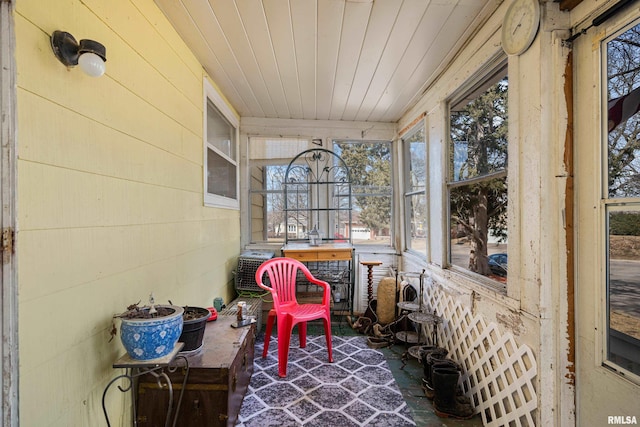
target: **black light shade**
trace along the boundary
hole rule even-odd
[[[69,33],[56,30],[51,37],[51,43],[54,54],[65,66],[74,66],[78,64],[78,59],[79,55],[78,50],[79,46],[75,38]]]
[[[105,46],[98,42],[92,40],[86,39],[82,39],[84,40],[80,40],[79,45],[78,54],[81,55],[84,53],[94,53],[99,56],[102,60],[106,62],[106,50]]]
[[[56,30],[51,36],[51,45],[55,56],[66,66],[73,66],[78,65],[79,56],[85,53],[93,53],[99,56],[104,61],[106,61],[106,47],[100,43],[93,40],[86,39],[80,40],[79,44],[74,37],[70,33]]]

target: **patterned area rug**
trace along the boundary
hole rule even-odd
[[[385,427],[415,426],[410,410],[396,384],[382,352],[367,347],[365,336],[344,337],[333,336],[333,351],[334,363],[328,363],[325,336],[307,336],[307,348],[300,350],[297,335],[293,334],[286,377],[281,379],[278,375],[276,340],[272,337],[268,357],[262,360],[263,341],[257,341],[255,351],[254,372],[240,411],[238,426],[245,427],[289,426],[338,427],[376,426]]]

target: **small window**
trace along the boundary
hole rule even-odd
[[[406,250],[418,252],[426,257],[427,243],[427,208],[426,185],[427,174],[426,163],[426,141],[424,120],[402,138],[405,161],[405,191],[404,195]]]
[[[638,289],[640,289],[640,182],[640,149],[638,136],[640,132],[640,73],[640,22],[619,32],[603,43],[605,67],[603,87],[607,90],[603,97],[606,121],[603,125],[603,149],[606,155],[607,166],[603,178],[603,205],[606,221],[605,227],[607,272],[606,283],[606,341],[607,345],[605,359],[618,370],[624,370],[640,377],[640,302]]]
[[[237,151],[237,136],[238,120],[206,79],[203,84],[205,88],[204,149],[204,169],[205,173],[204,186],[204,203],[208,206],[238,209],[238,174]]]
[[[501,63],[494,71],[463,92],[450,103],[449,125],[450,129],[449,156],[449,173],[447,185],[449,202],[449,257],[452,265],[483,275],[503,284],[497,288],[506,290],[507,265],[507,145],[508,112],[507,107],[508,84],[506,63]]]

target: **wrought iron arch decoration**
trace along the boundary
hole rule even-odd
[[[307,240],[308,233],[315,228],[321,233],[326,241],[339,241],[351,243],[352,201],[352,195],[350,171],[345,161],[338,155],[332,151],[318,148],[304,151],[292,159],[286,170],[284,184],[285,235],[286,242]]]

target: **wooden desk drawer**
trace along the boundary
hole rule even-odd
[[[317,257],[316,260],[321,261],[344,260],[351,260],[352,255],[350,250],[346,251],[324,251],[317,253]]]
[[[318,259],[318,253],[314,251],[315,252],[305,251],[285,251],[285,256],[288,257],[296,259],[303,262],[310,261],[317,261]]]

